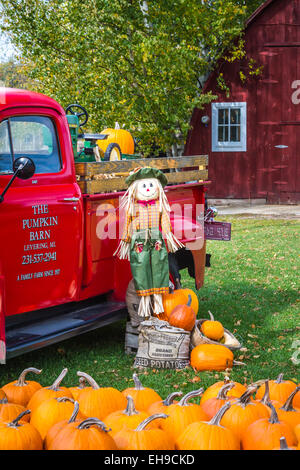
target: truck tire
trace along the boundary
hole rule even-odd
[[[117,161],[122,159],[122,153],[120,147],[117,143],[110,143],[107,148],[104,154],[104,161]]]

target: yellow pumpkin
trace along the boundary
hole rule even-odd
[[[119,144],[122,154],[134,154],[134,146],[135,148],[134,140],[131,134],[127,130],[123,129],[115,128],[116,129],[110,128],[106,128],[100,132],[104,134],[109,136],[103,140],[98,140],[97,143],[98,147],[104,152],[105,152],[109,144],[114,143]]]
[[[220,341],[221,339],[224,335],[224,328],[221,322],[215,320],[214,317],[210,311],[209,310],[210,319],[203,322],[200,329],[203,334],[204,335],[208,338],[215,341]]]

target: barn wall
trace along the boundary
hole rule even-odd
[[[201,123],[201,115],[211,115],[211,104],[201,110],[195,109],[191,120],[192,130],[188,136],[184,154],[208,153],[209,157],[209,178],[212,182],[207,195],[214,198],[266,198],[271,203],[300,201],[300,55],[300,0],[278,0],[272,2],[265,10],[250,23],[246,29],[246,46],[247,56],[253,58],[264,67],[261,77],[242,83],[239,77],[240,70],[246,73],[246,63],[225,64],[221,70],[230,88],[230,95],[228,99],[216,86],[216,74],[212,74],[206,85],[206,90],[212,90],[218,97],[215,101],[224,102],[247,101],[247,152],[211,152],[211,122],[206,126]]]

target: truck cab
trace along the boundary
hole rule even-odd
[[[65,110],[54,100],[42,94],[21,90],[2,88],[0,92],[0,214],[1,221],[0,242],[0,360],[3,364],[7,359],[110,323],[125,317],[127,313],[125,299],[127,286],[132,278],[128,261],[119,261],[113,254],[119,242],[119,226],[121,222],[118,210],[120,197],[124,194],[124,178],[107,179],[101,177],[109,172],[109,164],[113,174],[145,164],[142,160],[122,162],[74,162],[74,142]],[[186,181],[170,172],[170,184],[166,189],[169,201],[181,208],[185,203],[193,209],[187,218],[191,227],[201,226],[203,221],[195,210],[197,205],[204,207],[205,189],[207,183],[207,171],[204,164],[201,180]],[[187,267],[195,279],[196,289],[203,285],[205,261],[205,241],[202,229],[202,244],[185,255],[180,252],[175,262],[175,270]],[[16,165],[23,159],[34,164],[34,174],[23,177],[16,175]],[[111,222],[117,227],[115,237],[102,236]],[[172,217],[173,224],[182,223],[182,215]],[[183,235],[181,239],[184,244],[193,240]],[[168,167],[171,163],[165,159],[164,165]],[[185,179],[193,177],[188,171]],[[206,156],[202,156],[202,161],[207,163]],[[158,158],[155,163],[163,165]]]

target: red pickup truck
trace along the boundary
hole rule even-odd
[[[126,290],[131,277],[129,262],[120,260],[113,255],[119,242],[119,198],[124,192],[124,174],[136,166],[150,166],[155,164],[166,172],[169,182],[166,191],[171,206],[175,205],[177,209],[172,221],[174,228],[184,221],[189,226],[189,235],[182,234],[181,241],[187,246],[170,259],[170,276],[177,277],[181,268],[188,268],[191,275],[195,277],[196,289],[200,288],[203,283],[206,254],[203,230],[192,236],[194,227],[203,227],[204,211],[197,213],[196,206],[204,207],[207,157],[203,156],[174,159],[146,159],[114,161],[76,162],[74,156],[74,144],[65,110],[54,100],[44,95],[23,90],[1,88],[0,93],[0,213],[1,221],[0,244],[0,362],[4,364],[7,359],[91,330],[126,317],[127,313],[125,300]],[[102,236],[107,220],[117,226],[116,237]],[[191,209],[186,216],[183,210],[184,206]],[[196,238],[202,238],[202,244],[196,243]]]

